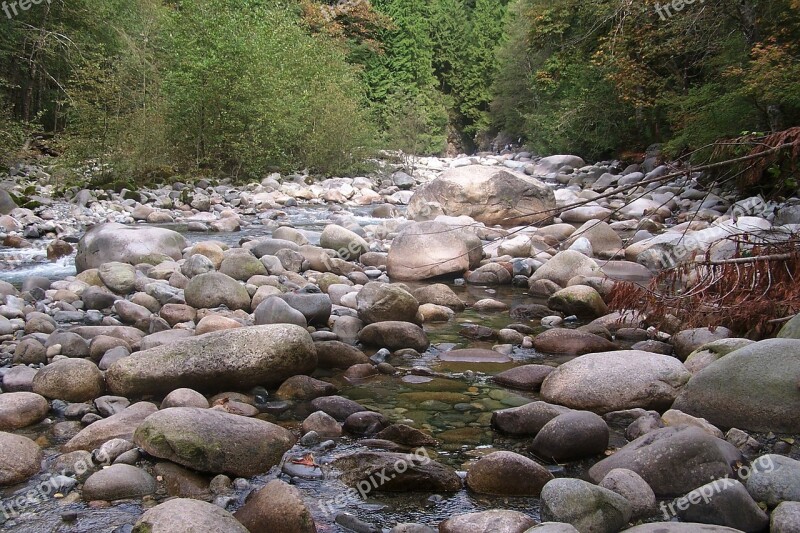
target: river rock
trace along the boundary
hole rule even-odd
[[[360,331],[358,337],[359,341],[367,345],[387,348],[392,351],[407,348],[411,348],[421,352],[425,352],[431,343],[423,329],[413,323],[397,321],[385,321],[368,325]]]
[[[674,404],[674,408],[689,414],[707,419],[712,424],[725,428],[735,427],[753,431],[775,431],[793,433],[800,431],[800,400],[797,378],[800,374],[800,340],[790,339],[767,339],[732,352],[695,374]]]
[[[695,523],[669,523],[658,522],[640,525],[624,530],[624,533],[742,533],[741,530],[731,528],[723,526]]]
[[[133,291],[135,286],[136,274],[135,268],[132,264],[117,262],[110,262],[102,264],[98,267],[97,272],[100,279],[108,289],[115,293],[124,295]]]
[[[697,427],[684,426],[676,428],[669,427],[654,430],[628,444],[609,457],[594,465],[588,472],[594,482],[600,482],[607,473],[616,468],[624,468],[636,472],[648,483],[657,496],[676,496],[684,494],[706,483],[710,479],[718,479],[726,476],[734,477],[733,466],[742,459],[741,452],[728,442],[714,437]]]
[[[33,441],[25,437],[4,432],[0,432],[0,486],[6,486],[15,485],[26,480],[40,471],[43,454],[40,447]]]
[[[192,389],[184,388],[180,388],[171,392],[162,400],[161,409],[165,409],[171,407],[185,407],[208,408],[210,405],[207,399],[200,393]]]
[[[432,284],[417,289],[413,291],[413,295],[420,304],[432,304],[447,307],[457,312],[463,311],[467,305],[456,295],[450,287],[444,284]]]
[[[219,272],[210,272],[205,274],[201,274],[192,278],[184,289],[184,295],[187,304],[198,309],[205,308],[214,308],[223,305],[232,310],[242,309],[246,311],[250,310],[250,296],[245,287],[240,283],[231,277]]]
[[[195,533],[200,530],[206,533],[249,533],[247,529],[228,512],[216,505],[193,499],[183,498],[175,498],[167,501],[145,512],[133,528],[132,533]]]
[[[539,390],[544,379],[556,368],[550,366],[537,364],[530,364],[513,368],[494,375],[491,379],[497,384],[508,387],[523,390],[534,391]]]
[[[456,515],[439,524],[438,533],[523,533],[537,523],[531,517],[521,512],[509,510],[490,510],[486,511]]]
[[[630,520],[632,513],[631,505],[625,498],[614,492],[579,479],[559,478],[551,481],[542,489],[541,500],[541,516],[543,520],[569,523],[580,531],[588,531],[602,533],[615,533],[624,527]]]
[[[302,434],[304,435],[310,432],[314,432],[320,437],[328,439],[333,438],[339,438],[342,434],[342,426],[337,420],[328,414],[322,411],[316,411],[308,416],[303,422],[301,428]]]
[[[756,503],[742,484],[736,479],[722,479],[713,481],[694,490],[682,498],[678,500],[677,515],[684,522],[706,523],[730,527],[747,532],[753,532],[766,531],[769,525],[769,519],[767,515]],[[681,505],[682,501],[689,502],[689,506]]]
[[[541,395],[545,401],[561,404],[576,409],[589,410],[602,414],[609,412],[639,407],[646,409],[664,409],[670,406],[691,375],[676,358],[646,352],[628,350],[583,355],[560,366],[546,378],[542,386]]]
[[[674,347],[676,356],[683,361],[695,350],[704,345],[717,340],[733,337],[732,331],[722,326],[715,328],[713,332],[708,328],[698,328],[680,331],[671,337],[670,341]]]
[[[363,481],[370,482],[371,475],[379,482],[375,490],[385,492],[455,492],[460,490],[462,486],[461,479],[452,468],[434,461],[422,454],[407,454],[369,451],[354,453],[335,460],[332,465],[342,472],[341,481],[348,485],[356,487]],[[390,479],[377,478],[379,472]]]
[[[563,462],[602,454],[607,448],[609,441],[609,429],[605,421],[599,416],[593,413],[585,411],[575,411],[559,415],[545,424],[536,436],[530,449],[539,457],[551,459],[557,462]]]
[[[260,302],[254,313],[255,325],[280,324],[293,324],[304,328],[308,326],[305,316],[299,311],[293,308],[284,300],[277,296],[271,296]]]
[[[146,263],[156,265],[167,259],[181,260],[183,250],[187,245],[185,238],[177,232],[161,228],[141,226],[128,226],[116,223],[103,223],[93,227],[85,233],[78,243],[75,261],[78,273],[93,268],[97,268],[104,264],[116,261],[131,264]]]
[[[537,335],[534,339],[534,348],[539,352],[543,353],[573,355],[581,355],[589,353],[608,352],[615,349],[616,345],[610,341],[595,334],[579,330],[563,328],[554,328]]]
[[[422,280],[447,275],[456,275],[478,266],[483,254],[481,241],[462,229],[439,222],[430,221],[410,224],[402,228],[392,242],[387,261],[387,274],[394,280]]]
[[[773,511],[770,517],[770,529],[771,533],[797,533],[800,529],[800,502],[783,502]]]
[[[220,266],[219,272],[228,276],[238,281],[246,281],[252,277],[258,275],[267,275],[268,273],[263,263],[250,253],[236,253],[227,256],[222,262]]]
[[[44,419],[48,412],[50,407],[46,399],[38,394],[27,392],[7,392],[0,395],[0,431],[9,431],[18,429],[32,425],[37,423]]]
[[[776,454],[768,454],[760,457],[753,461],[748,470],[750,474],[746,481],[746,488],[750,495],[758,502],[763,502],[772,508],[785,501],[793,501],[800,502],[800,461]]]
[[[551,420],[562,414],[572,412],[569,408],[540,401],[535,401],[521,406],[494,411],[491,420],[491,426],[501,432],[510,435],[536,435]]]
[[[369,250],[369,246],[367,242],[357,234],[343,227],[334,224],[330,224],[325,227],[320,237],[320,246],[327,249],[331,249],[335,251],[340,259],[347,261],[357,260],[361,255]]]
[[[311,401],[312,408],[323,412],[342,422],[348,418],[352,414],[369,410],[356,402],[340,396],[328,396],[318,397]]]
[[[58,399],[70,402],[81,402],[93,400],[103,394],[106,386],[102,373],[96,365],[90,361],[82,359],[61,359],[50,364],[39,370],[33,381],[33,392],[50,399]]]
[[[438,445],[438,441],[426,433],[404,424],[392,424],[373,436],[377,439],[382,439],[397,443],[402,445],[411,447],[430,446],[434,446]]]
[[[227,389],[245,389],[259,385],[277,385],[293,375],[313,372],[317,364],[316,352],[308,332],[296,325],[266,325],[220,331],[189,338],[137,353],[114,363],[109,369],[106,376],[111,393],[128,397],[165,394],[175,389],[186,387],[202,391],[217,391]]]
[[[565,242],[565,246],[568,247],[581,237],[587,239],[590,243],[592,249],[596,255],[606,254],[612,254],[624,250],[623,242],[619,235],[611,227],[608,223],[598,220],[589,220],[574,232],[573,236]]]
[[[539,496],[544,485],[549,481],[553,479],[553,475],[544,467],[529,458],[513,452],[505,451],[497,451],[482,457],[471,466],[466,477],[466,485],[474,492],[486,494],[526,496]]]
[[[740,338],[729,338],[710,342],[694,350],[686,359],[684,364],[691,373],[695,374],[719,359],[734,351],[754,343],[752,340]]]
[[[385,321],[398,321],[415,323],[417,319],[417,314],[419,307],[419,302],[407,291],[397,286],[378,282],[369,282],[357,293],[357,309],[359,318],[366,324],[370,324]]]
[[[579,317],[593,319],[604,315],[608,313],[608,309],[601,296],[594,288],[584,285],[573,285],[560,290],[551,296],[548,300],[548,307],[552,309],[560,312],[567,316],[571,315],[575,315]]]
[[[134,435],[134,442],[150,455],[171,461],[202,472],[225,473],[247,477],[263,473],[279,462],[284,453],[294,445],[296,439],[288,430],[262,420],[240,416],[212,409],[182,408],[169,408],[150,415],[137,429]]]
[[[110,501],[123,499],[138,498],[155,493],[157,487],[154,478],[142,469],[126,464],[115,464],[92,474],[83,485],[82,496],[85,501],[102,500]]]
[[[529,286],[532,287],[535,282],[542,280],[552,281],[561,287],[566,287],[570,279],[577,276],[585,276],[590,277],[596,273],[599,269],[597,263],[593,260],[580,253],[573,250],[566,250],[558,253],[549,260],[532,275],[529,280]]]
[[[318,359],[318,366],[321,368],[336,368],[345,369],[357,364],[365,364],[370,362],[369,358],[362,352],[353,346],[339,341],[320,341],[315,343]]]
[[[250,494],[245,503],[234,515],[237,520],[245,526],[250,533],[271,533],[279,529],[283,533],[316,533],[316,528],[311,514],[303,501],[303,495],[298,489],[282,481],[276,479],[271,481],[261,489]]]
[[[275,397],[282,400],[294,400],[309,401],[318,397],[331,395],[336,393],[336,387],[330,383],[312,378],[304,375],[299,375],[291,377],[284,381],[276,392]]]
[[[303,314],[308,324],[326,326],[331,315],[332,307],[332,303],[330,297],[326,294],[315,292],[302,292],[302,290],[278,295],[294,309]]]
[[[607,473],[599,484],[599,486],[612,491],[626,498],[631,505],[632,515],[633,520],[650,517],[656,512],[656,498],[653,491],[644,479],[635,472],[625,469],[613,469]]]
[[[487,225],[517,226],[529,224],[546,225],[552,223],[555,207],[555,199],[552,189],[537,179],[510,170],[476,165],[449,169],[432,181],[417,189],[408,205],[408,217],[417,220],[423,220],[430,217],[431,205],[438,206],[442,214],[456,217],[466,215]]]
[[[121,412],[93,423],[82,430],[64,445],[63,452],[67,453],[79,450],[93,450],[99,447],[104,443],[114,439],[132,440],[136,428],[150,415],[154,413],[159,409],[153,404],[148,402],[139,402],[132,405]]]

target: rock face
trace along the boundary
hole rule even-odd
[[[333,466],[342,471],[341,480],[348,485],[357,486],[359,482],[366,481],[372,484],[371,477],[377,480],[379,484],[376,490],[388,492],[424,491],[435,492],[454,492],[462,489],[461,479],[453,469],[431,460],[427,456],[412,454],[377,452],[360,452],[334,460]],[[387,480],[377,475],[380,473],[390,478]]]
[[[25,437],[4,432],[0,432],[0,486],[14,485],[26,480],[38,472],[41,468],[42,452],[38,445],[33,441]]]
[[[556,205],[553,191],[537,179],[505,169],[473,165],[451,169],[416,191],[408,204],[408,217],[417,220],[424,220],[430,216],[431,206],[439,207],[442,214],[450,216],[469,216],[487,225],[517,226],[527,224],[535,224],[544,225],[552,223]]]
[[[671,405],[684,385],[688,382],[691,375],[677,359],[668,356],[633,350],[627,350],[583,355],[560,366],[545,379],[541,392],[542,398],[546,401],[563,405],[576,409],[589,410],[602,414],[613,411],[635,408],[656,409],[666,409]]]
[[[132,533],[193,533],[199,531],[207,533],[248,533],[247,529],[228,512],[216,505],[197,500],[185,498],[177,498],[165,502],[145,512],[133,528]]]
[[[248,477],[265,472],[280,461],[283,455],[295,442],[295,437],[287,430],[271,423],[215,410],[194,408],[169,408],[150,415],[137,429],[134,436],[134,442],[149,454],[202,472],[225,473]]]
[[[394,239],[387,260],[387,273],[394,280],[421,280],[447,275],[460,274],[478,266],[483,254],[480,240],[457,227],[450,226],[443,223],[430,221],[410,224],[402,229]]]
[[[182,256],[182,251],[187,245],[185,238],[177,232],[161,228],[147,227],[134,227],[116,223],[104,223],[92,227],[80,240],[77,245],[76,268],[79,273],[92,268],[97,268],[103,264],[115,261],[132,264],[147,263],[155,265],[170,259],[179,260]]]
[[[588,472],[592,480],[599,483],[610,470],[622,468],[634,471],[648,483],[657,496],[677,496],[682,495],[706,483],[710,479],[715,479],[735,476],[733,466],[742,459],[741,452],[730,443],[712,436],[700,428],[688,426],[675,428],[669,427],[652,431],[631,442],[611,456],[594,465]]]
[[[200,391],[218,391],[226,389],[245,389],[259,385],[270,386],[277,385],[293,375],[311,373],[317,366],[316,350],[308,332],[297,325],[282,324],[250,327],[219,331],[185,339],[131,355],[116,362],[108,370],[106,376],[110,391],[114,394],[129,397],[164,394],[179,388],[190,388]]]
[[[798,389],[798,377],[800,373],[800,340],[790,339],[769,339],[752,344],[726,355],[694,375],[675,402],[674,408],[695,416],[705,418],[713,424],[725,428],[735,427],[752,431],[771,431],[793,433],[800,431],[800,393]]]
[[[553,479],[553,475],[544,467],[526,457],[516,453],[505,451],[498,451],[487,455],[478,460],[467,473],[466,484],[473,492],[488,494],[539,496],[544,485]]]
[[[186,303],[196,308],[212,308],[225,305],[232,310],[241,309],[250,310],[250,297],[244,286],[226,274],[215,272],[204,273],[192,278],[187,285],[184,291]]]

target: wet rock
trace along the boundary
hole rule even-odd
[[[516,226],[526,224],[546,225],[552,222],[552,211],[555,207],[555,200],[552,190],[539,180],[514,171],[477,165],[472,165],[448,170],[437,178],[417,189],[408,205],[408,217],[417,220],[423,220],[430,217],[431,204],[437,206],[442,214],[455,217],[467,215],[487,225]]]
[[[50,404],[48,404],[46,399],[39,395],[31,392],[7,392],[0,395],[0,431],[9,431],[26,427],[41,421],[45,417],[50,409]]]
[[[367,482],[379,492],[455,492],[461,489],[461,480],[455,471],[451,468],[431,460],[425,454],[406,454],[369,451],[371,452],[358,452],[335,460],[332,465],[342,472],[341,480],[348,485],[357,487],[362,482]],[[378,477],[378,473],[382,473],[384,477]]]
[[[545,365],[530,364],[517,367],[495,374],[491,379],[497,384],[508,387],[522,390],[535,391],[539,389],[544,380],[555,368]]]
[[[475,285],[503,285],[510,284],[512,279],[512,273],[504,266],[497,263],[489,263],[465,274],[464,278],[466,282]]]
[[[590,353],[608,352],[616,349],[616,345],[608,340],[592,333],[578,330],[563,328],[555,328],[546,331],[538,335],[534,339],[534,347],[538,352],[554,354],[579,355]]]
[[[444,362],[463,363],[506,363],[511,361],[509,357],[494,350],[490,350],[477,348],[455,349],[439,355],[439,360]]]
[[[450,274],[460,274],[478,265],[483,253],[480,240],[460,229],[440,222],[422,222],[409,224],[402,229],[394,239],[387,260],[387,270],[389,277],[395,280],[422,280]]]
[[[547,377],[543,383],[541,393],[544,400],[577,409],[590,410],[601,414],[612,411],[639,407],[647,409],[662,409],[670,406],[691,375],[679,361],[671,357],[629,350],[584,355],[563,364]]]
[[[343,375],[343,378],[349,382],[354,383],[360,382],[377,375],[379,372],[375,365],[366,363],[354,365],[348,368]]]
[[[71,402],[81,402],[95,399],[105,393],[105,383],[103,375],[93,362],[82,359],[61,359],[39,370],[33,380],[33,392],[50,399],[59,399]]]
[[[145,512],[133,528],[132,533],[193,533],[200,530],[206,533],[248,533],[247,529],[228,512],[216,505],[192,499],[177,498],[167,501]]]
[[[293,324],[304,328],[308,326],[305,316],[300,312],[294,309],[284,300],[277,296],[270,296],[261,302],[256,309],[254,315],[256,325],[277,324]]]
[[[535,401],[522,406],[499,410],[492,413],[491,424],[493,428],[503,433],[511,435],[535,435],[551,420],[564,413],[572,411],[568,408],[539,401]]]
[[[186,303],[197,309],[208,308],[214,308],[224,305],[232,310],[242,309],[246,311],[250,309],[250,296],[244,286],[229,276],[218,272],[211,272],[193,277],[184,290]]]
[[[578,479],[559,478],[551,481],[543,488],[541,496],[541,515],[543,520],[569,523],[580,531],[615,533],[621,529],[629,522],[632,512],[630,503],[623,497],[612,491]]]
[[[208,501],[211,497],[211,492],[209,488],[209,480],[207,476],[201,475],[193,471],[169,462],[161,462],[156,465],[154,469],[156,474],[162,478],[168,495],[175,497],[182,497]]]
[[[598,485],[603,488],[610,490],[618,494],[627,499],[631,506],[631,516],[632,520],[636,520],[652,516],[656,511],[656,498],[654,492],[647,483],[636,473],[630,470],[624,469],[613,469],[607,473]]]
[[[376,412],[367,411],[363,411],[352,414],[345,419],[343,426],[344,430],[351,434],[361,436],[370,436],[374,435],[389,425],[388,421],[384,415]]]
[[[316,349],[318,360],[318,366],[321,368],[336,368],[345,369],[351,367],[352,365],[369,363],[369,358],[362,352],[354,347],[339,341],[322,341],[313,343]]]
[[[139,498],[154,493],[156,489],[156,483],[152,476],[143,470],[130,465],[118,464],[101,470],[91,475],[86,481],[83,487],[82,494],[83,499],[87,501],[100,500],[106,500],[110,501],[122,499]]]
[[[519,454],[507,451],[498,451],[486,455],[473,464],[466,475],[466,485],[474,492],[487,494],[527,496],[539,496],[544,485],[549,481],[553,479],[553,475],[544,467],[532,460]]]
[[[283,455],[295,442],[295,438],[288,430],[264,421],[209,409],[185,408],[169,408],[149,416],[137,429],[134,436],[135,443],[150,455],[171,461],[202,472],[227,473],[239,476],[251,476],[265,472],[278,463]],[[237,442],[235,447],[230,446],[230,442]]]
[[[276,398],[284,400],[312,400],[318,397],[332,395],[336,393],[336,387],[330,383],[302,375],[297,375],[289,378],[283,382],[275,394]]]
[[[392,351],[407,348],[411,348],[423,353],[429,347],[430,342],[426,334],[420,327],[413,323],[396,321],[386,321],[368,325],[362,329],[358,336],[359,341],[367,345],[387,348]]]
[[[106,419],[100,420],[86,427],[66,443],[63,448],[63,452],[67,453],[79,450],[94,450],[106,442],[116,438],[132,441],[135,430],[149,415],[155,413],[158,409],[154,404],[147,402],[139,402],[132,405],[123,411]]]
[[[747,532],[753,532],[766,531],[769,525],[769,517],[753,500],[746,489],[738,480],[730,479],[722,479],[713,481],[694,490],[682,498],[677,500],[677,515],[683,521],[687,522],[706,523],[730,527]]]
[[[585,411],[574,411],[557,416],[545,424],[536,436],[531,447],[532,451],[539,457],[551,459],[557,462],[562,462],[601,454],[606,450],[609,440],[609,429],[605,421],[599,416],[593,413]]]
[[[569,316],[574,315],[585,318],[596,318],[607,314],[608,309],[601,296],[594,288],[584,285],[573,285],[560,290],[551,296],[548,300],[548,307]]]
[[[414,322],[423,324],[439,322],[447,322],[455,317],[455,312],[450,308],[433,304],[423,304],[420,305]]]
[[[686,360],[687,356],[700,347],[711,342],[734,336],[729,329],[719,326],[712,331],[708,328],[698,328],[682,331],[673,335],[670,341],[674,346],[676,356],[683,361]]]
[[[614,454],[593,466],[588,472],[592,480],[598,483],[610,471],[616,468],[624,468],[636,472],[648,483],[657,496],[676,496],[684,494],[705,483],[710,479],[734,476],[733,465],[742,460],[741,452],[729,443],[711,436],[700,428],[691,427],[657,429],[629,443]]]
[[[411,523],[405,523],[401,524],[397,524],[389,533],[437,533],[436,530],[429,527],[421,524]]]
[[[249,495],[243,507],[236,512],[234,516],[251,533],[270,533],[279,529],[283,533],[313,533],[317,531],[311,514],[303,501],[302,493],[296,488],[280,480],[273,480],[261,489]]]
[[[464,302],[457,296],[449,286],[442,284],[433,284],[413,290],[413,296],[417,299],[420,304],[433,304],[447,307],[457,312],[463,311],[466,307]]]
[[[95,226],[85,233],[77,244],[76,267],[78,272],[93,268],[97,268],[106,263],[117,261],[134,265],[140,263],[157,264],[166,259],[179,260],[182,256],[182,250],[188,245],[183,236],[176,232],[166,229],[151,227],[136,227],[113,223],[103,223]]]
[[[188,387],[200,391],[222,390],[226,388],[245,388],[261,385],[276,385],[291,376],[311,372],[316,368],[317,361],[315,349],[307,331],[295,325],[267,325],[221,331],[185,339],[169,345],[160,346],[117,361],[109,369],[106,376],[110,392],[126,397],[165,394],[175,389]]]
[[[388,440],[405,446],[412,447],[436,446],[439,443],[433,437],[419,430],[404,424],[392,424],[373,436],[376,439]]]
[[[40,471],[42,458],[42,451],[35,442],[25,437],[4,432],[0,432],[0,486],[6,486],[15,485],[26,480]]]
[[[312,408],[322,411],[331,416],[335,419],[342,422],[348,418],[352,414],[369,410],[356,402],[340,396],[322,396],[311,401]]]
[[[419,302],[407,291],[397,286],[378,282],[369,282],[357,294],[357,305],[358,317],[366,324],[386,321],[417,322],[417,314],[419,307]]]
[[[771,431],[793,433],[800,431],[800,398],[797,387],[797,377],[800,373],[800,340],[788,339],[769,339],[752,344],[728,354],[695,375],[675,402],[674,408],[691,415],[704,418],[716,426],[737,428],[754,431]]]
[[[456,515],[443,522],[439,526],[439,533],[523,533],[536,523],[531,517],[520,512],[508,510],[491,510],[487,511]]]
[[[318,436],[322,438],[337,438],[341,436],[342,432],[342,426],[330,415],[322,411],[316,411],[308,416],[302,423],[302,431],[303,435],[313,432]]]
[[[746,487],[748,492],[756,501],[765,503],[771,508],[776,506],[785,501],[800,501],[800,461],[776,454],[768,454],[760,457],[753,461],[749,468],[749,476],[746,481]]]

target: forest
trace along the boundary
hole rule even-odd
[[[0,156],[6,164],[32,152],[58,156],[59,165],[73,174],[88,166],[112,169],[111,174],[135,181],[183,175],[213,175],[245,180],[272,172],[304,169],[324,175],[359,171],[381,149],[416,154],[454,154],[523,146],[537,154],[574,153],[589,159],[635,156],[657,142],[669,157],[690,157],[711,143],[744,135],[764,135],[800,124],[800,0],[676,0],[667,4],[650,0],[339,0],[331,3],[306,0],[23,0],[3,3],[0,15]]]

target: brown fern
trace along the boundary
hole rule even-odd
[[[752,134],[715,143],[712,155],[712,160],[729,159],[744,155],[753,157],[741,162],[739,170],[738,187],[743,190],[763,183],[771,168],[776,168],[790,175],[797,175],[797,165],[800,160],[800,127],[793,127],[788,129],[765,135]]]

